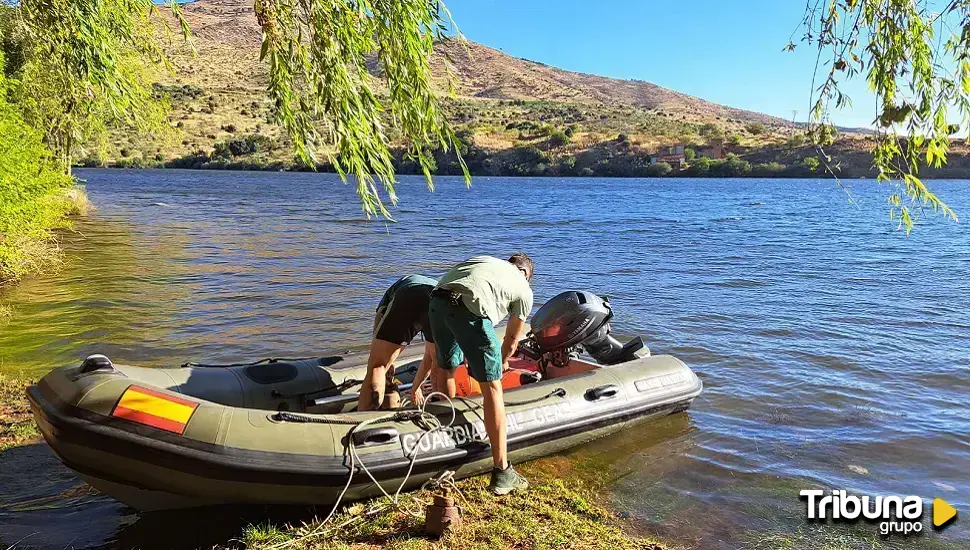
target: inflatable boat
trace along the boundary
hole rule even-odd
[[[458,398],[431,402],[420,408],[407,403],[393,410],[356,412],[357,394],[366,369],[366,352],[295,360],[275,359],[225,366],[186,364],[179,368],[145,368],[115,364],[102,355],[91,356],[81,364],[57,368],[27,390],[35,420],[54,453],[91,486],[138,510],[155,510],[227,503],[320,504],[379,496],[383,490],[413,490],[446,470],[461,478],[490,471],[491,457],[484,425],[481,397],[471,383],[460,384]],[[637,438],[635,424],[685,410],[703,389],[700,380],[682,361],[670,356],[651,356],[639,338],[622,345],[609,335],[610,303],[590,293],[571,292],[550,301],[533,318],[532,329],[504,377],[509,453],[515,463],[553,453],[622,430]],[[414,375],[422,353],[421,344],[407,348],[397,362],[396,375],[404,392]]]

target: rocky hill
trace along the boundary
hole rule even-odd
[[[632,106],[692,120],[733,120],[785,126],[787,122],[776,117],[720,105],[642,81],[615,79],[563,70],[540,63],[514,57],[492,48],[469,41],[448,40],[438,44],[433,64],[437,74],[444,76],[450,65],[458,94],[462,97],[516,100],[533,100],[616,106]],[[250,0],[200,0],[185,5],[184,12],[193,32],[195,46],[204,62],[197,64],[211,72],[207,80],[213,83],[231,69],[233,76],[256,77],[252,84],[262,85],[265,80],[265,71],[238,75],[237,70],[258,67],[260,33]],[[191,59],[180,65],[179,74],[187,76],[193,74]],[[223,70],[211,73],[214,68]]]
[[[458,98],[441,97],[448,117],[479,163],[472,166],[481,173],[501,175],[633,175],[649,173],[650,156],[668,145],[682,145],[701,151],[711,143],[724,143],[727,151],[742,155],[754,150],[791,152],[804,144],[801,128],[775,117],[712,103],[646,82],[614,79],[569,71],[514,57],[475,42],[447,40],[438,43],[431,64],[444,92],[450,79]],[[200,0],[183,6],[192,33],[191,47],[174,36],[168,47],[172,70],[157,74],[156,92],[170,101],[173,136],[146,136],[119,130],[105,155],[92,154],[82,162],[86,165],[172,166],[295,169],[292,148],[276,126],[270,103],[266,97],[267,67],[258,59],[261,37],[250,0]],[[439,159],[439,173],[448,173],[456,166],[452,159]]]

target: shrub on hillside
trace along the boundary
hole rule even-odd
[[[657,162],[659,163],[651,164],[646,170],[646,175],[649,177],[662,177],[666,176],[672,172],[673,168],[669,163],[663,162]]]
[[[200,97],[205,94],[205,89],[200,86],[192,84],[174,85],[154,83],[152,94],[157,99],[169,98],[174,103],[183,103]]]
[[[698,157],[690,164],[686,171],[687,174],[693,176],[705,176],[710,172],[712,160],[707,157]]]
[[[751,172],[758,175],[767,176],[776,176],[786,171],[788,167],[786,165],[776,162],[771,162],[767,163],[760,163],[755,165],[751,168]]]
[[[710,171],[712,175],[723,177],[742,177],[751,174],[751,166],[749,162],[733,155],[729,155],[726,159],[722,159],[712,162]]]
[[[766,126],[764,124],[757,122],[753,122],[746,125],[745,129],[749,134],[754,135],[759,135],[763,134],[766,130]]]
[[[549,136],[548,142],[551,146],[556,147],[564,146],[570,142],[570,136],[561,130],[554,130]]]
[[[698,133],[702,136],[709,139],[723,139],[724,135],[724,131],[717,125],[713,123],[705,123],[699,128]]]
[[[279,147],[273,139],[261,134],[250,134],[243,138],[229,140],[217,143],[214,147],[213,154],[214,157],[227,158],[244,156],[262,152],[270,152],[275,150]]]
[[[786,143],[788,147],[792,149],[797,148],[802,146],[806,144],[807,139],[804,134],[799,133],[793,135],[789,137]]]

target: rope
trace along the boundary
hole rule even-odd
[[[566,390],[562,388],[556,388],[556,389],[543,396],[527,400],[519,401],[505,401],[505,406],[523,406],[540,402],[553,397],[565,397],[567,394]]]
[[[363,384],[363,380],[351,379],[346,379],[344,382],[324,388],[308,392],[289,394],[284,394],[274,390],[271,393],[272,397],[285,399],[298,397],[303,398],[320,393],[336,390],[340,393],[353,387]]]
[[[268,547],[273,550],[290,546],[322,534],[325,527],[331,521],[344,498],[358,470],[363,471],[375,486],[391,501],[390,505],[402,510],[415,517],[422,518],[421,512],[410,509],[400,502],[401,493],[411,477],[424,438],[452,427],[457,419],[457,412],[454,401],[442,392],[432,392],[416,410],[399,411],[360,421],[345,416],[324,418],[307,416],[282,411],[274,414],[271,418],[280,421],[308,423],[352,425],[346,436],[345,448],[350,459],[349,470],[346,482],[327,516],[308,533],[298,538]],[[396,422],[414,420],[423,431],[411,449],[408,468],[400,484],[392,494],[373,475],[357,452],[354,436],[357,431],[371,425],[386,422]],[[448,470],[422,484],[421,489],[445,487],[458,494],[467,506],[467,500],[454,481],[454,472]],[[451,418],[447,424],[442,424],[437,416],[426,411],[433,396],[439,396],[446,401],[451,412]],[[511,406],[520,406],[540,402],[555,396],[566,397],[566,389],[557,388],[543,396],[519,402],[505,402]],[[468,406],[470,410],[481,409],[482,405],[463,397],[455,397]],[[372,508],[368,513],[372,514],[384,510],[386,506]],[[431,504],[411,495],[413,500],[426,506]],[[360,517],[354,517],[343,523],[338,528],[348,525]]]
[[[568,394],[565,389],[560,387],[542,396],[536,398],[520,401],[506,401],[503,403],[507,406],[523,406],[540,402],[553,397],[564,397]],[[471,409],[484,409],[483,405],[468,398],[460,396],[457,396],[452,399],[460,401],[467,405]]]
[[[348,432],[346,447],[350,458],[349,471],[346,482],[328,515],[311,531],[305,535],[268,548],[272,550],[290,546],[321,534],[324,528],[335,514],[351,484],[358,466],[391,502],[393,506],[403,509],[413,516],[421,518],[420,513],[406,508],[400,503],[400,494],[410,478],[420,450],[420,444],[424,438],[434,433],[451,427],[457,418],[457,413],[451,400],[448,396],[439,392],[434,392],[428,396],[439,395],[448,401],[452,415],[448,424],[442,425],[438,417],[426,411],[427,401],[414,411],[401,411],[357,422]],[[353,437],[357,430],[376,423],[409,418],[423,421],[431,429],[426,429],[412,447],[408,470],[392,496],[368,469],[358,455]],[[282,417],[295,416],[308,421],[322,420],[288,413],[276,413]],[[413,497],[417,501],[423,504],[429,504]]]
[[[266,358],[251,362],[243,363],[221,364],[207,364],[195,362],[186,362],[181,365],[182,368],[225,368],[253,366],[265,363],[271,363],[284,362],[288,363],[301,361],[316,360],[320,361],[321,366],[328,366],[333,364],[338,361],[328,362],[324,360],[337,358],[337,355],[332,357],[317,357],[295,358]]]
[[[317,417],[298,414],[285,411],[280,411],[271,415],[269,419],[280,422],[308,423],[323,424],[346,425],[358,426],[365,423],[376,423],[374,419],[362,420],[358,420],[348,416],[334,415],[329,415]],[[420,415],[423,411],[409,411],[400,411],[379,417],[381,422],[400,422],[412,420],[418,421],[421,420]]]

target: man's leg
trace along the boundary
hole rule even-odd
[[[433,377],[438,370],[439,380],[443,380],[449,397],[455,397],[455,369],[465,360],[452,326],[455,314],[455,307],[446,300],[440,297],[432,297],[429,306],[429,321],[435,341],[436,360],[436,366],[432,373]]]
[[[437,391],[446,395],[450,398],[456,397],[455,369],[447,370],[436,365],[432,374],[437,387]]]
[[[507,451],[507,423],[503,397],[502,380],[503,368],[501,349],[502,345],[490,320],[477,317],[469,313],[462,326],[456,333],[459,337],[459,343],[466,356],[470,375],[478,382],[482,390],[485,410],[484,421],[491,448],[494,467],[490,487],[493,493],[500,495],[528,488],[528,482],[511,467]]]
[[[502,381],[498,380],[486,382],[479,382],[481,387],[484,402],[485,416],[484,420],[488,437],[490,442],[494,467],[501,470],[506,469],[509,464],[507,458],[507,430],[505,409],[504,405]]]
[[[378,410],[383,402],[385,390],[386,377],[395,360],[405,346],[374,338],[371,343],[366,375],[359,395],[358,406],[358,411]]]

